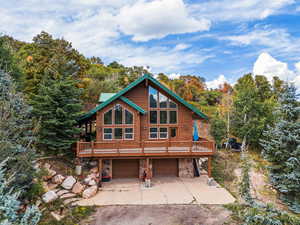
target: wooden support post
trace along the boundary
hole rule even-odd
[[[149,173],[151,173],[150,169],[150,165],[149,158],[146,158],[146,179],[150,179],[151,178],[151,174]]]
[[[169,151],[169,144],[170,146],[169,138],[166,142],[166,152],[168,155]]]
[[[88,131],[87,122],[85,122],[85,138],[87,135]]]
[[[101,187],[102,185],[102,161],[101,157],[98,161],[98,166],[99,180],[98,186]]]
[[[94,154],[94,141],[91,141],[91,153],[93,157]]]
[[[208,174],[208,177],[211,177],[211,156],[209,156],[208,159],[208,164],[207,168],[208,166],[208,172],[207,170]]]
[[[89,132],[91,135],[92,131],[92,119],[89,124]]]
[[[80,152],[79,147],[80,143],[78,140],[76,143],[76,157],[78,157]]]

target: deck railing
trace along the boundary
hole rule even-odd
[[[165,141],[143,141],[139,142],[133,141],[117,141],[87,142],[77,142],[76,151],[78,157],[98,157],[121,156],[148,156],[189,155],[212,155],[215,150],[215,146],[214,142],[210,141],[171,141],[167,140]]]

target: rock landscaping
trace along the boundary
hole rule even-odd
[[[50,163],[46,163],[41,167],[48,173],[43,176],[43,180],[42,184],[45,191],[46,192],[42,195],[42,199],[44,203],[48,203],[54,201],[59,198],[62,199],[64,204],[70,204],[80,200],[83,198],[90,198],[96,194],[98,190],[98,185],[99,180],[98,175],[98,168],[94,167],[91,169],[86,177],[65,176],[57,173],[54,169],[52,169]]]

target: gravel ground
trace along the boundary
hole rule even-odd
[[[107,206],[99,207],[90,224],[91,225],[222,225],[225,223],[229,225],[234,225],[234,223],[231,223],[230,212],[221,206],[213,205],[143,205],[138,205],[136,206]]]

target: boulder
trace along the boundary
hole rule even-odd
[[[47,182],[44,182],[43,180],[42,185],[44,192],[47,192],[51,190],[48,186]]]
[[[64,181],[65,177],[59,174],[55,175],[53,178],[52,176],[51,182],[55,184],[60,184]]]
[[[52,202],[53,201],[57,199],[58,197],[58,195],[53,191],[49,191],[47,192],[42,196],[42,200],[46,203]]]
[[[64,199],[63,202],[66,206],[67,205],[71,203],[77,202],[78,201],[82,199],[80,198],[67,198],[69,199]]]
[[[59,184],[57,184],[50,183],[49,182],[48,187],[50,190],[56,189]]]
[[[84,184],[83,186],[80,182],[76,182],[72,189],[72,192],[76,194],[80,194],[84,189]]]
[[[57,192],[55,193],[59,196],[63,195],[70,192],[67,190],[62,190],[64,189],[60,190]]]
[[[83,191],[82,196],[84,198],[90,198],[94,196],[97,192],[98,187],[96,186],[92,186],[88,188]]]
[[[67,193],[59,197],[62,199],[68,198],[72,198],[76,196],[76,194],[72,193]]]
[[[51,212],[51,214],[55,220],[56,218],[57,221],[61,221],[61,219],[65,216],[62,216],[54,212]]]
[[[91,177],[87,177],[84,179],[84,183],[87,184],[93,179]]]
[[[71,189],[76,182],[76,179],[72,176],[68,176],[63,182],[61,185],[62,187],[68,190]]]
[[[97,185],[97,182],[93,179],[91,179],[88,183],[89,186],[93,186]]]
[[[45,180],[48,180],[52,178],[52,177],[56,175],[56,171],[48,168],[47,170],[46,168],[47,175],[43,176],[44,181]]]

